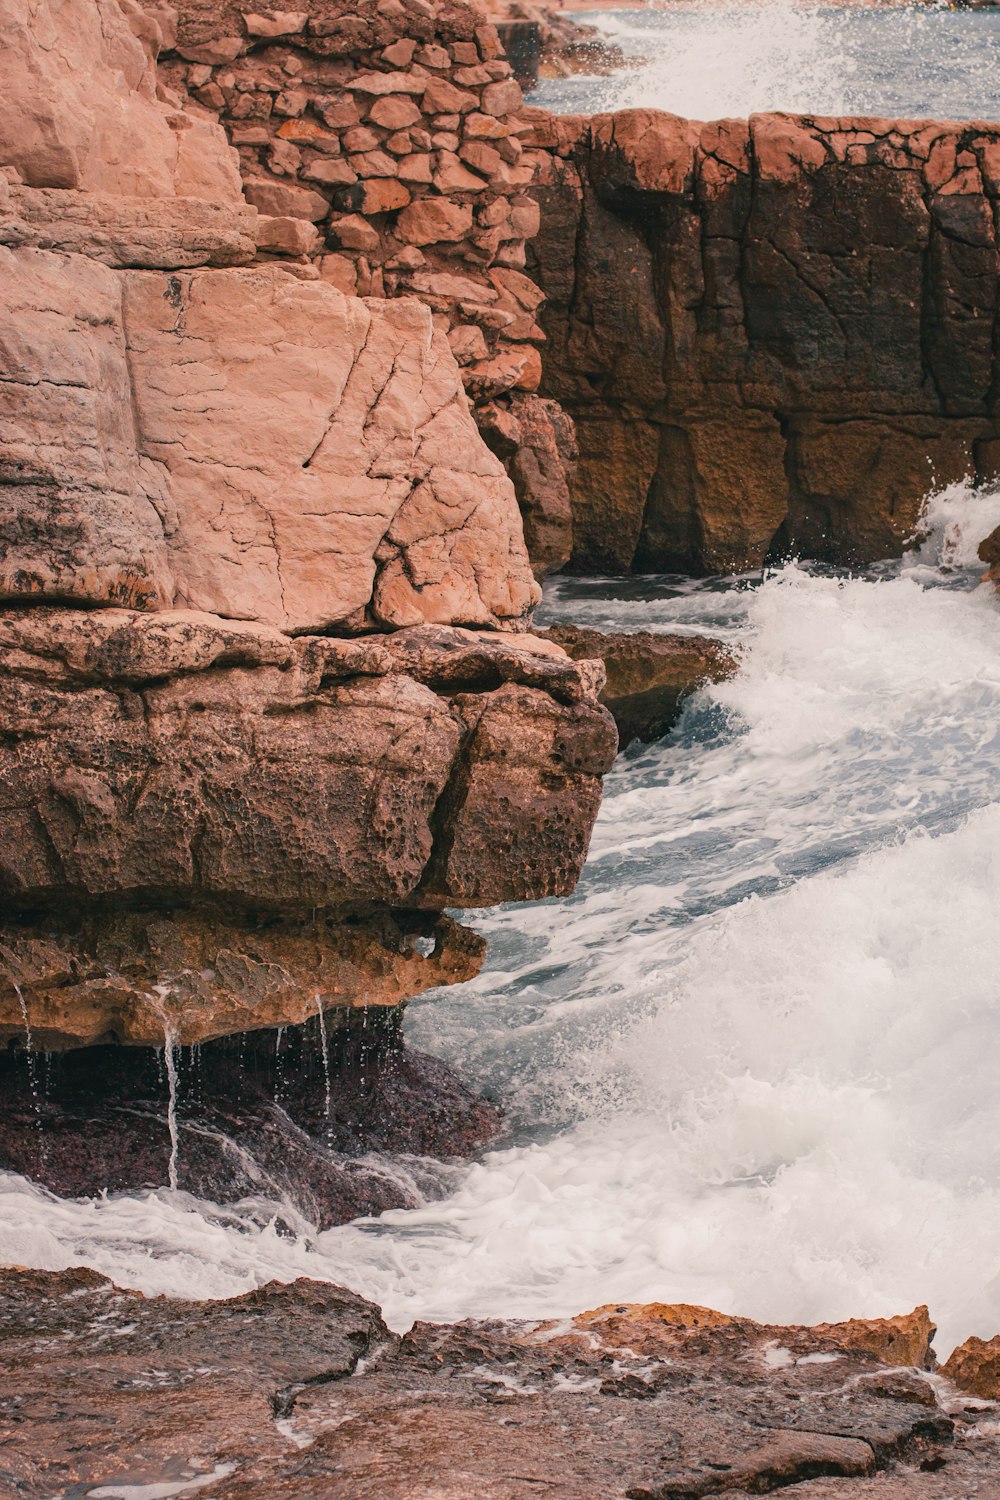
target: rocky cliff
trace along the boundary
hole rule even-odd
[[[0,900],[0,1032],[12,1044],[53,1050],[107,1043],[170,1047],[368,1006],[385,1006],[477,971],[483,945],[442,915],[443,909],[565,893],[575,884],[615,744],[614,724],[596,701],[602,670],[525,633],[536,597],[513,484],[478,434],[451,345],[425,302],[363,299],[269,255],[275,225],[244,200],[236,153],[214,121],[164,88],[153,65],[163,35],[155,18],[114,0],[5,1],[0,19],[0,296],[4,309],[0,411]]]
[[[543,391],[561,402],[577,422],[581,461],[573,486],[575,570],[732,572],[792,552],[842,564],[898,555],[929,488],[967,475],[989,479],[999,470],[998,393],[1000,133],[995,125],[763,115],[702,125],[656,111],[632,110],[585,119],[537,114],[529,144],[552,154],[533,193],[541,208],[541,232],[529,249],[529,267],[549,300],[540,315],[548,340]]]
[[[257,242],[263,255],[279,259],[298,275],[359,295],[423,301],[458,364],[479,425],[515,483],[532,559],[539,574],[566,561],[570,538],[568,475],[575,457],[571,426],[553,405],[534,396],[541,374],[540,290],[524,273],[526,243],[539,227],[538,208],[528,191],[547,155],[523,145],[522,96],[496,30],[474,6],[455,0],[432,8],[416,0],[392,5],[319,0],[304,11],[255,13],[245,6],[182,0],[160,56],[160,77],[200,120],[219,119],[237,152],[247,197],[262,213]]]

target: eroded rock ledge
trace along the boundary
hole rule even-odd
[[[244,198],[239,155],[203,102],[167,87],[155,60],[178,20],[168,5],[144,11],[129,0],[0,0],[0,296],[5,314],[0,373],[0,1040],[6,1042],[0,1160],[67,1192],[151,1186],[169,1176],[213,1197],[237,1196],[247,1183],[205,1139],[226,1132],[273,1198],[290,1191],[309,1213],[309,1174],[321,1184],[314,1215],[326,1223],[406,1198],[334,1169],[329,1154],[379,1148],[392,1098],[412,1101],[411,1151],[466,1151],[496,1130],[497,1110],[464,1091],[441,1065],[402,1056],[395,1007],[424,989],[475,975],[484,946],[442,909],[566,893],[579,875],[616,733],[598,699],[603,673],[526,634],[537,597],[514,485],[477,431],[449,332],[428,300],[361,298],[319,273],[282,235],[308,221],[260,213]],[[521,103],[493,30],[461,4],[450,23],[499,122]],[[422,5],[374,16],[368,50],[388,47],[412,21],[433,51],[436,21]],[[184,1097],[180,1049],[203,1045],[219,1089]],[[223,8],[249,50],[286,21]],[[347,1043],[360,1016],[367,1085],[351,1096]],[[217,1051],[252,1031],[250,1079]],[[358,1129],[335,1117],[328,1069],[337,1068]],[[455,91],[437,54],[416,93]],[[316,55],[337,55],[337,7],[327,8]],[[294,1056],[304,1092],[292,1119],[289,1088],[276,1073]],[[135,1112],[134,1151],[114,1157],[125,1102]],[[372,97],[397,98],[398,58],[380,69]],[[492,194],[497,223],[517,220],[512,198]],[[525,180],[516,143],[496,159]],[[39,1052],[62,1054],[38,1088]],[[295,1162],[283,1186],[268,1163]],[[171,1132],[190,1153],[179,1165]]]
[[[300,1022],[317,1005],[393,1004],[411,993],[476,972],[480,949],[437,915],[445,905],[473,906],[570,892],[576,880],[616,739],[610,717],[594,702],[601,680],[599,663],[576,664],[545,642],[424,626],[360,640],[297,636],[201,615],[36,608],[0,614],[0,685],[5,733],[0,750],[0,895],[8,921],[0,951],[0,1036],[23,1034],[25,1002],[39,1044],[49,1047],[101,1040],[157,1045],[167,1028],[185,1044],[253,1026]],[[428,957],[412,950],[415,938],[434,937]]]
[[[445,1500],[524,1500],[541,1492],[566,1500],[688,1500],[724,1494],[761,1494],[789,1487],[804,1500],[940,1500],[993,1493],[999,1458],[993,1411],[934,1378],[926,1307],[904,1317],[802,1328],[767,1326],[689,1306],[607,1306],[560,1323],[463,1323],[449,1328],[419,1323],[401,1339],[388,1332],[375,1306],[342,1289],[301,1280],[214,1304],[148,1299],[118,1289],[90,1271],[6,1273],[0,1286],[0,1369],[15,1413],[0,1449],[0,1474],[19,1495],[40,1496],[61,1488],[199,1479],[207,1500],[247,1500],[266,1494],[293,1500],[400,1500],[425,1491]]]

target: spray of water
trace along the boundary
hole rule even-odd
[[[632,63],[607,77],[546,81],[531,97],[548,108],[573,111],[635,107],[660,108],[695,120],[746,118],[754,112],[779,111],[825,116],[872,115],[909,118],[994,119],[1000,117],[997,65],[1000,61],[1000,17],[983,11],[957,10],[947,6],[798,5],[794,0],[743,0],[737,5],[708,0],[671,0],[669,4],[588,15]]]

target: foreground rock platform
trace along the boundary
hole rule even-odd
[[[0,1430],[0,1482],[28,1500],[57,1493],[80,1500],[101,1486],[186,1484],[210,1500],[414,1500],[523,1500],[542,1493],[564,1500],[685,1500],[723,1494],[738,1497],[789,1488],[804,1500],[992,1500],[1000,1490],[1000,1455],[994,1409],[940,1381],[929,1370],[932,1327],[925,1308],[900,1318],[802,1328],[771,1327],[688,1306],[608,1306],[561,1323],[418,1324],[402,1338],[389,1333],[376,1307],[350,1292],[313,1282],[272,1285],[230,1301],[197,1303],[141,1298],[84,1269],[53,1273],[14,1270],[0,1278],[0,1365],[6,1402]]]

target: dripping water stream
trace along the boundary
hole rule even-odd
[[[27,1001],[20,986],[15,982],[13,986],[20,1008],[25,1035],[25,1048],[29,1083],[36,1128],[38,1134],[40,1163],[44,1164],[46,1156],[41,1094],[38,1072],[38,1056],[35,1048]]]
[[[321,996],[317,993],[316,1000],[324,1084],[325,1113],[328,1131],[330,1127],[332,1112],[332,1091],[329,1046],[326,1022]]]
[[[177,1111],[178,1093],[177,1042],[176,1029],[169,1023],[165,1023],[163,1054],[168,1086],[168,1112],[167,1116],[170,1145],[168,1180],[170,1192],[176,1193],[178,1185],[179,1139]]]

